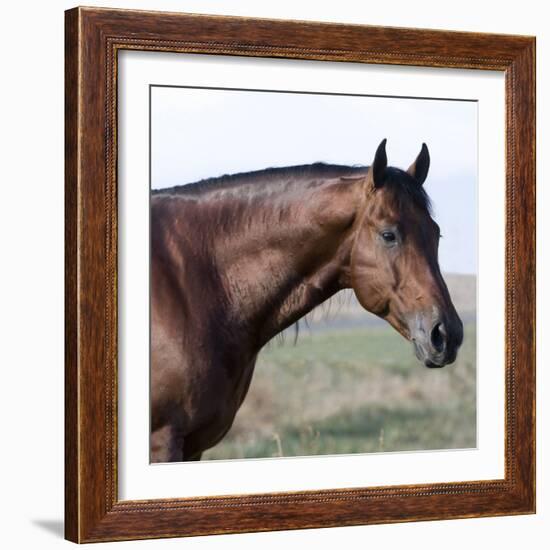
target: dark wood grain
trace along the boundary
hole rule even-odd
[[[78,399],[77,395],[78,379],[78,289],[77,284],[78,262],[77,256],[78,238],[77,234],[78,174],[78,72],[78,36],[75,31],[78,24],[78,11],[72,10],[66,14],[65,59],[65,322],[66,326],[65,339],[65,476],[67,480],[65,484],[65,537],[71,540],[78,539],[78,423]]]
[[[76,8],[66,13],[66,394],[66,538],[76,542],[83,542],[409,521],[531,513],[535,510],[535,99],[535,41],[533,37],[300,22],[84,8]],[[239,496],[183,498],[174,500],[118,501],[117,480],[117,257],[116,102],[117,52],[121,49],[157,50],[176,52],[309,59],[504,71],[506,83],[506,231],[506,478],[472,482]]]

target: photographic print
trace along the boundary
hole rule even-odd
[[[477,102],[470,100],[152,85],[150,89],[150,459],[152,463],[474,448],[476,444]]]
[[[535,512],[535,37],[78,7],[66,12],[65,59],[65,537],[75,543],[523,514]]]

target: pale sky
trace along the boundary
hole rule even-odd
[[[477,273],[477,102],[358,96],[340,96],[288,93],[197,89],[170,87],[153,87],[151,95],[151,158],[152,188],[161,188],[190,183],[204,178],[271,167],[322,162],[341,164],[371,164],[377,146],[383,138],[387,138],[388,165],[405,169],[413,162],[420,150],[423,141],[428,145],[431,158],[431,168],[425,185],[434,205],[434,217],[441,227],[443,236],[440,246],[440,264],[443,271],[449,273]]]

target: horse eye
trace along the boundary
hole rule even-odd
[[[396,240],[396,236],[394,232],[389,231],[385,231],[380,234],[386,243],[394,243]]]

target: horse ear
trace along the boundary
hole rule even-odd
[[[387,139],[383,139],[379,145],[376,151],[375,155],[374,160],[369,170],[368,176],[369,180],[374,187],[378,188],[382,186],[384,179],[384,173],[387,167],[387,163],[386,146]]]
[[[417,158],[413,164],[408,168],[407,172],[418,181],[421,186],[426,180],[430,164],[430,157],[428,149],[425,143],[423,143],[421,150]]]

